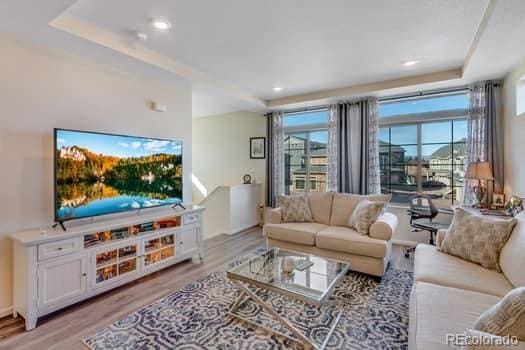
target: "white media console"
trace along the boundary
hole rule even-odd
[[[193,258],[203,258],[202,231],[202,207],[194,206],[185,210],[175,210],[171,208],[150,209],[138,214],[127,214],[119,218],[105,219],[100,218],[87,224],[71,224],[65,233],[60,227],[44,232],[40,230],[28,230],[15,233],[10,236],[14,240],[13,316],[23,315],[27,331],[35,328],[39,317],[111,289],[181,261]]]

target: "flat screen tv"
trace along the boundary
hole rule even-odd
[[[60,222],[76,219],[96,216],[165,205],[176,205],[182,202],[183,169],[182,156],[182,142],[178,141],[60,129],[54,129],[54,147],[55,221]]]

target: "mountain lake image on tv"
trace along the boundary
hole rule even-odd
[[[182,202],[182,142],[177,141],[56,129],[55,130],[55,220],[60,222],[68,220],[165,205],[174,205]]]

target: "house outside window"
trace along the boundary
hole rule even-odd
[[[320,110],[289,113],[285,114],[285,139],[284,143],[285,161],[285,192],[287,195],[292,194],[299,194],[307,192],[326,192],[327,141],[328,143],[328,113],[327,109],[318,109]]]
[[[438,206],[447,206],[458,203],[462,200],[466,160],[467,122],[468,102],[466,90],[458,92],[441,94],[429,97],[392,100],[381,102],[379,112],[380,119],[379,142],[380,177],[382,193],[392,193],[394,203],[408,203],[410,197],[416,194],[429,195]]]
[[[305,189],[305,179],[302,177],[296,177],[295,180],[295,191],[304,191]]]

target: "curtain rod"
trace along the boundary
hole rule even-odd
[[[443,89],[427,91],[420,91],[420,92],[401,95],[390,96],[381,98],[378,98],[378,102],[385,102],[404,99],[429,96],[459,92],[465,92],[470,90],[470,86],[462,86],[457,88],[449,89]],[[316,106],[299,108],[288,110],[282,111],[286,114],[294,114],[304,112],[315,111],[327,109],[331,106],[328,104]],[[494,85],[498,86],[501,84],[497,81]]]
[[[330,108],[329,107],[329,105],[318,105],[320,106],[306,107],[287,110],[282,111],[286,114],[294,114],[304,112],[309,112],[322,110]]]
[[[444,89],[429,91],[424,92],[422,91],[415,93],[400,95],[392,96],[381,98],[378,99],[379,102],[383,102],[396,100],[413,98],[437,95],[446,94],[457,92],[461,92],[468,91],[470,87],[466,86],[462,86],[462,87],[451,89]]]

